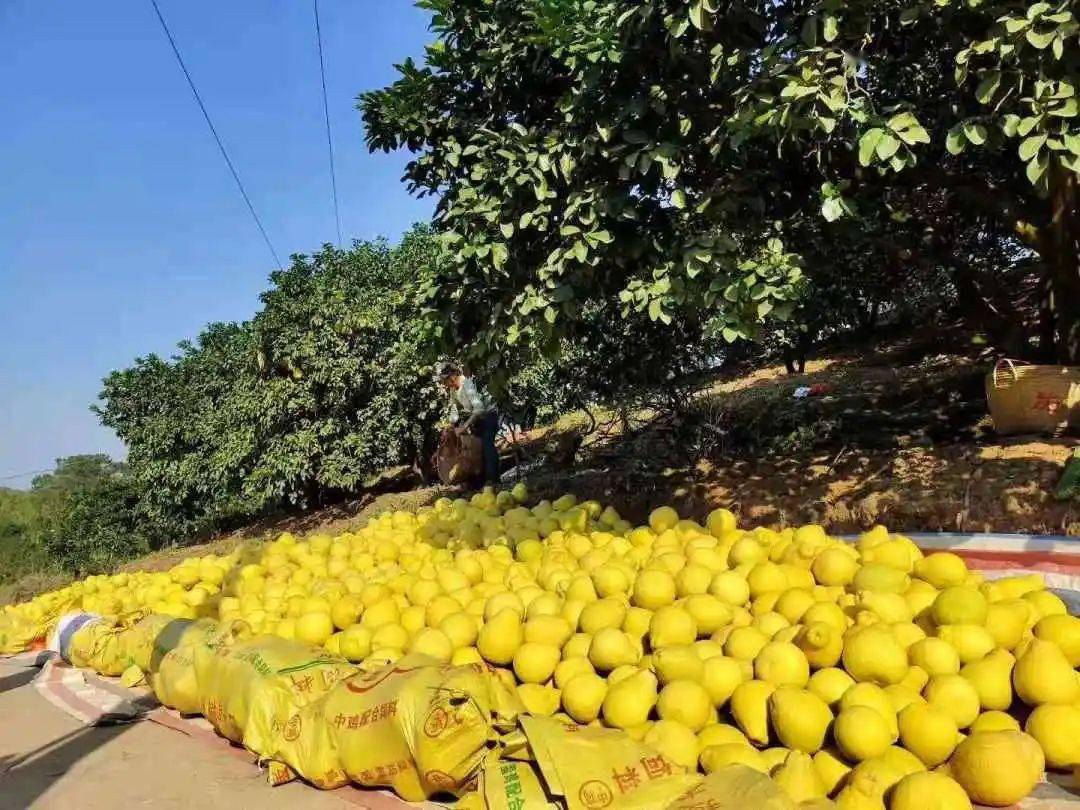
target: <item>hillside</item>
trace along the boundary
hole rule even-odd
[[[777,526],[816,522],[836,533],[858,532],[880,522],[897,531],[990,531],[1080,535],[1080,502],[1057,502],[1051,497],[1066,460],[1080,443],[1076,438],[999,437],[994,434],[985,406],[984,375],[992,363],[981,343],[961,330],[883,340],[872,347],[837,344],[808,362],[805,374],[788,375],[781,364],[735,369],[702,384],[681,416],[658,416],[645,409],[629,414],[626,425],[613,413],[597,412],[592,432],[584,412],[569,413],[553,425],[526,432],[504,450],[511,478],[520,473],[536,497],[554,497],[568,490],[610,504],[631,519],[640,520],[658,503],[671,503],[687,516],[700,517],[718,506],[732,509],[745,525]],[[420,507],[456,490],[420,484],[406,475],[389,475],[377,488],[361,498],[328,508],[259,522],[196,547],[216,550],[283,531],[341,530],[385,509]],[[0,602],[21,598],[61,581],[64,577],[34,574],[0,591]],[[196,550],[191,546],[151,554],[124,567],[134,570],[168,567]],[[793,395],[797,388],[814,386],[820,394],[797,400]]]

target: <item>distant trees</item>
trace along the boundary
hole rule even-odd
[[[262,308],[250,322],[211,325],[193,342],[181,344],[179,354],[168,360],[152,355],[106,377],[97,414],[128,446],[130,475],[142,494],[140,505],[150,522],[184,532],[225,525],[284,506],[312,506],[358,490],[361,481],[377,469],[422,460],[441,402],[435,391],[426,328],[421,317],[421,284],[432,271],[437,244],[426,230],[418,227],[394,247],[384,242],[362,242],[345,251],[328,246],[311,256],[294,256],[291,267],[271,275],[272,288],[261,296]]]

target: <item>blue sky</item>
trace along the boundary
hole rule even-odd
[[[273,264],[187,87],[148,0],[66,3],[55,0],[0,0],[0,211],[0,479],[0,486],[26,486],[30,477],[10,479],[11,474],[49,468],[56,457],[91,451],[123,455],[122,445],[88,410],[106,373],[150,352],[168,355],[179,340],[194,336],[206,322],[250,318]],[[158,0],[193,77],[280,257],[308,251],[335,239],[312,5],[294,0]],[[430,37],[427,16],[406,0],[319,0],[344,238],[398,237],[412,222],[428,217],[432,203],[410,198],[400,180],[406,155],[367,154],[355,96],[394,80],[393,65],[408,56],[420,58]]]

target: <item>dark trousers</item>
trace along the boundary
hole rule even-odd
[[[499,426],[499,415],[497,411],[492,411],[474,422],[471,429],[473,434],[482,440],[484,483],[496,486],[499,481],[499,457],[495,442]]]

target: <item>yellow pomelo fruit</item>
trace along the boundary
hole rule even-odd
[[[963,584],[967,578],[968,570],[965,561],[959,556],[949,552],[937,552],[928,555],[914,564],[914,575],[927,582],[935,588],[942,589]]]
[[[888,722],[875,710],[863,705],[858,705],[840,711],[835,720],[833,734],[838,747],[848,760],[861,761],[881,756],[893,741]]]
[[[1015,663],[1015,658],[1006,650],[998,649],[983,658],[966,664],[959,673],[973,685],[979,698],[981,709],[1004,711],[1010,707],[1013,697],[1011,676]]]
[[[855,682],[844,670],[833,667],[818,670],[811,675],[806,688],[815,694],[831,707],[839,703],[843,695]]]
[[[697,737],[691,729],[681,723],[662,719],[651,726],[643,739],[644,743],[654,748],[674,763],[692,770],[696,768],[698,757]]]
[[[749,742],[745,736],[737,727],[722,723],[711,723],[700,730],[697,735],[699,752],[710,746],[726,744],[739,744],[749,746]]]
[[[443,617],[437,626],[449,638],[455,649],[459,649],[473,646],[477,640],[479,630],[475,619],[464,612],[456,612]]]
[[[671,605],[659,608],[654,613],[651,619],[649,629],[649,642],[652,650],[656,651],[668,646],[693,644],[697,637],[697,628],[695,620],[689,612],[678,606]]]
[[[1025,722],[1024,731],[1038,742],[1043,751],[1047,767],[1055,769],[1070,769],[1080,763],[1080,707],[1068,704],[1042,704],[1035,708]]]
[[[549,645],[536,642],[524,642],[518,648],[513,657],[513,670],[519,681],[526,683],[542,684],[551,679],[561,656],[559,648]]]
[[[621,630],[611,627],[605,627],[592,637],[588,650],[588,658],[590,662],[597,671],[607,672],[622,666],[636,663],[640,656],[640,652],[633,639],[626,633]]]
[[[411,639],[410,652],[428,655],[444,663],[450,663],[455,648],[453,643],[443,631],[435,628],[424,628]]]
[[[969,798],[960,784],[945,774],[929,772],[920,772],[906,776],[896,784],[891,793],[890,810],[971,810],[972,805]]]
[[[709,592],[730,606],[736,607],[746,605],[750,599],[749,588],[744,577],[733,571],[723,571],[716,574],[710,583]]]
[[[802,751],[790,751],[782,764],[771,772],[772,779],[792,801],[799,803],[826,797],[826,788],[810,756]]]
[[[748,626],[734,628],[723,643],[724,654],[732,658],[749,661],[753,661],[764,646],[769,643],[769,638],[755,627]]]
[[[813,755],[812,759],[815,767],[821,779],[827,795],[832,795],[851,772],[852,766],[845,761],[839,751],[834,748],[827,747],[820,750]]]
[[[735,722],[751,742],[760,745],[766,745],[769,739],[768,730],[768,699],[777,687],[773,684],[758,680],[750,680],[737,685],[729,701],[729,709]]]
[[[673,576],[666,571],[658,570],[643,570],[637,576],[634,583],[632,595],[632,603],[636,606],[652,610],[657,610],[673,603],[676,597],[677,591],[676,584]]]
[[[1056,644],[1072,667],[1080,666],[1080,618],[1065,614],[1058,613],[1045,616],[1034,625],[1033,632],[1036,638]]]
[[[581,632],[593,634],[605,628],[620,628],[626,616],[626,606],[622,601],[612,598],[593,601],[583,607],[578,618],[578,627]]]
[[[557,665],[553,674],[553,678],[557,687],[564,690],[571,679],[580,674],[594,674],[595,671],[590,661],[584,657],[574,657],[568,658],[564,657]]]
[[[806,685],[809,679],[809,662],[800,648],[789,642],[779,642],[773,641],[763,646],[754,660],[755,678],[779,686],[791,686],[802,687]]]
[[[999,731],[1006,730],[1021,731],[1020,723],[1013,717],[1004,711],[988,711],[980,714],[972,724],[969,732],[974,733],[980,731]]]
[[[1042,776],[1045,762],[1043,753],[1037,742],[1027,734],[1014,731],[975,732],[960,743],[949,762],[949,773],[961,786],[973,802],[998,807],[1007,807],[1018,802],[1029,794]]]
[[[530,714],[542,716],[551,716],[559,710],[561,703],[561,693],[558,688],[533,683],[518,684],[516,691],[526,709]]]
[[[569,716],[579,723],[585,724],[596,720],[599,715],[608,690],[607,682],[597,675],[590,673],[582,673],[571,678],[562,689],[561,699],[563,707]]]
[[[330,617],[326,612],[319,611],[304,614],[297,619],[295,625],[295,633],[297,640],[311,645],[322,646],[334,632],[334,626]]]
[[[771,725],[781,743],[787,748],[811,754],[819,750],[822,746],[833,716],[825,702],[807,690],[791,686],[781,686],[773,692],[768,701],[768,712]]]
[[[901,682],[908,671],[908,662],[906,650],[886,627],[874,624],[850,631],[845,640],[842,658],[844,668],[857,681],[873,682],[882,686]]]
[[[343,631],[339,644],[340,654],[351,662],[359,662],[365,659],[371,652],[372,633],[368,628],[357,625],[352,625]],[[281,633],[281,626],[279,622],[278,632]]]
[[[825,622],[815,622],[800,627],[793,640],[795,644],[803,653],[812,669],[818,670],[833,667],[839,662],[843,648],[843,641],[842,632],[832,625]]]
[[[735,744],[723,744],[706,747],[701,753],[699,758],[702,769],[707,775],[730,765],[743,765],[764,774],[768,774],[768,766],[761,752],[747,745]]]
[[[656,705],[657,713],[662,720],[669,720],[677,722],[696,732],[714,719],[715,711],[709,695],[701,684],[693,681],[683,680],[669,683],[660,691]]]
[[[944,639],[929,637],[915,643],[908,649],[909,662],[913,665],[919,666],[931,676],[959,673],[961,665],[960,658],[955,648]]]
[[[962,664],[966,664],[989,655],[995,648],[994,638],[986,628],[980,625],[970,624],[940,625],[937,630],[937,636],[954,647]]]
[[[719,708],[727,704],[735,690],[746,678],[743,667],[737,660],[721,656],[717,656],[704,660],[702,667],[701,682],[715,707]]]
[[[652,654],[652,668],[662,685],[678,680],[702,681],[704,672],[704,662],[693,645],[665,647]]]
[[[609,687],[603,699],[602,710],[605,723],[616,728],[628,728],[645,722],[657,701],[657,682],[654,674],[647,671],[640,671]],[[568,688],[573,688],[573,683]]]
[[[506,666],[512,662],[515,654],[524,641],[524,631],[520,618],[521,614],[510,608],[505,608],[486,622],[479,633],[476,645],[481,654],[489,663]]]
[[[957,745],[958,735],[957,725],[951,714],[930,705],[913,704],[901,711],[898,720],[901,741],[905,748],[912,752],[929,768],[935,767],[946,761]]]
[[[1049,703],[1074,703],[1080,695],[1080,689],[1075,672],[1065,655],[1056,644],[1036,638],[1032,640],[1017,660],[1012,673],[1012,681],[1017,696],[1026,704],[1033,706]]]
[[[882,688],[873,683],[856,683],[846,691],[839,702],[840,711],[856,706],[865,706],[875,710],[887,723],[892,737],[892,742],[896,740],[899,734],[895,707],[888,693]]]
[[[936,625],[968,624],[984,625],[987,617],[987,601],[985,596],[976,588],[961,585],[948,587],[941,591],[930,608],[930,614]]]

